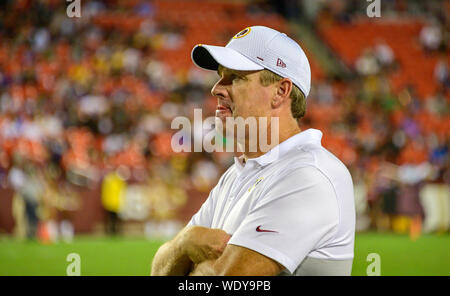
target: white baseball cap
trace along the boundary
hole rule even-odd
[[[246,28],[235,35],[228,43],[225,47],[199,44],[194,47],[191,53],[191,57],[195,65],[201,68],[217,71],[219,64],[227,68],[235,70],[248,71],[267,69],[285,78],[289,78],[304,94],[306,98],[309,94],[311,82],[311,72],[308,60],[302,48],[293,40],[285,34],[264,26],[254,26]]]

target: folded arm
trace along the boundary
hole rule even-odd
[[[178,233],[175,238],[161,246],[156,253],[152,263],[152,268],[151,275],[163,276],[166,275],[187,275],[195,265],[205,261],[218,258],[223,252],[230,237],[227,233],[219,229],[214,229],[198,226],[188,226]]]
[[[228,244],[222,255],[216,259],[204,261],[197,265],[189,275],[196,276],[271,276],[278,275],[284,268],[281,264],[259,253],[244,247]]]
[[[161,246],[156,253],[152,263],[151,276],[175,275],[186,275],[191,270],[192,266],[192,262],[186,253],[182,248],[181,237],[175,237],[175,238]]]

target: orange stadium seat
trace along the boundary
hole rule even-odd
[[[410,81],[415,86],[420,99],[425,99],[436,93],[437,85],[433,73],[437,60],[436,56],[427,56],[422,50],[419,44],[418,39],[420,31],[423,26],[423,22],[416,20],[407,20],[405,21],[387,21],[379,22],[363,21],[348,25],[333,24],[332,26],[326,25],[321,25],[319,29],[322,37],[337,53],[348,66],[352,67],[357,59],[362,53],[364,49],[375,45],[378,40],[382,40],[388,44],[394,52],[396,58],[400,65],[400,70],[391,75],[391,83],[395,92],[402,90]],[[348,36],[342,39],[341,36]]]

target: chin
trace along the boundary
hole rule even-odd
[[[230,139],[234,140],[232,141],[237,141],[237,136],[234,129],[227,130],[226,126],[226,122],[227,118],[233,119],[233,116],[220,117],[216,116],[215,119],[215,129],[217,133],[218,134],[225,138]]]

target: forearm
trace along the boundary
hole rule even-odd
[[[173,240],[166,243],[159,248],[153,260],[151,274],[153,276],[187,275],[191,269],[192,263],[190,259],[183,249],[178,237],[175,237]]]
[[[216,259],[206,260],[194,266],[193,270],[188,274],[191,276],[272,276],[277,275],[285,268],[277,262],[257,252],[247,248],[233,245],[228,245],[223,254]]]
[[[152,265],[152,270],[151,275],[188,275],[195,263],[198,264],[209,260],[218,258],[223,251],[230,236],[220,229],[212,229],[200,226],[190,226],[185,228],[172,240],[160,247],[155,256]]]

